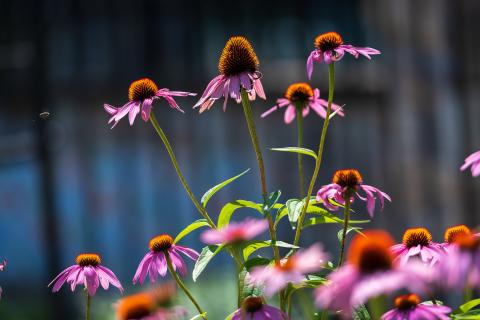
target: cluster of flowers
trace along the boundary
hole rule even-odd
[[[329,121],[334,115],[345,116],[343,108],[333,102],[333,65],[347,53],[357,58],[361,55],[369,59],[381,53],[377,49],[357,47],[343,43],[342,37],[333,31],[317,36],[314,43],[315,48],[308,57],[306,65],[308,79],[312,76],[314,63],[329,64],[329,100],[320,99],[320,90],[304,82],[292,84],[274,106],[261,115],[265,117],[277,110],[285,107],[284,122],[290,124],[297,116],[298,124],[312,110],[325,120],[318,153],[301,147],[288,149],[299,154],[299,175],[303,177],[301,155],[309,154],[315,158],[315,170],[307,192],[301,191],[299,201],[301,210],[292,213],[287,206],[277,203],[279,193],[267,194],[264,166],[254,124],[251,117],[250,102],[258,97],[266,99],[259,70],[259,61],[250,43],[243,37],[233,37],[229,39],[221,55],[218,67],[220,74],[211,81],[194,107],[201,113],[211,108],[216,100],[224,98],[223,107],[225,111],[228,97],[243,105],[246,119],[259,166],[263,198],[263,203],[247,205],[263,214],[263,219],[249,219],[239,222],[229,222],[231,215],[215,224],[206,211],[206,202],[223,184],[206,197],[202,197],[202,204],[196,200],[180,170],[172,149],[152,110],[153,102],[162,97],[173,109],[183,112],[173,97],[195,96],[194,93],[161,89],[150,79],[141,79],[131,83],[128,94],[129,101],[119,108],[105,103],[104,108],[111,116],[109,122],[114,127],[127,115],[131,126],[139,113],[145,122],[150,121],[165,145],[176,171],[190,198],[203,218],[191,224],[175,238],[163,233],[151,239],[148,245],[149,251],[140,262],[133,278],[133,284],[143,284],[148,275],[150,282],[154,283],[169,272],[177,284],[185,293],[199,312],[197,317],[207,319],[207,314],[200,306],[177,274],[184,276],[189,274],[182,254],[196,262],[197,275],[219,250],[227,250],[240,270],[247,270],[243,282],[259,290],[246,296],[239,295],[238,308],[227,318],[232,320],[251,319],[291,319],[291,291],[287,292],[292,287],[315,287],[314,299],[324,318],[329,311],[343,318],[352,318],[362,305],[378,295],[391,294],[403,289],[410,292],[394,299],[394,309],[383,314],[382,319],[449,319],[450,309],[432,298],[441,289],[465,290],[480,286],[480,237],[464,225],[448,228],[445,233],[445,243],[436,243],[426,228],[409,229],[405,232],[402,243],[396,245],[388,232],[377,230],[359,231],[350,243],[345,264],[343,259],[347,233],[353,221],[349,221],[350,206],[357,199],[365,202],[368,215],[373,218],[377,201],[383,210],[385,200],[391,201],[390,196],[376,187],[365,184],[358,169],[336,170],[331,183],[319,188],[314,202],[311,196],[322,158],[324,141]],[[186,309],[170,304],[177,288],[172,283],[123,298],[116,305],[117,319],[180,319],[186,316]],[[87,293],[87,319],[89,319],[90,300],[100,286],[106,290],[111,285],[123,292],[123,287],[113,272],[102,265],[100,255],[91,253],[77,255],[76,264],[62,271],[49,285],[55,293],[67,282],[73,292],[77,285],[83,285]],[[305,249],[297,247],[305,216],[311,210],[331,221],[343,224],[339,265],[334,268],[322,246],[316,243]],[[287,212],[291,223],[296,224],[294,245],[276,240],[276,224]],[[253,265],[244,251],[251,243],[272,246],[273,258]],[[194,250],[177,244],[181,238],[199,227],[210,227],[199,236],[206,245],[201,254]],[[468,157],[460,170],[471,167],[473,177],[480,175],[480,151]],[[268,304],[267,300],[278,293],[280,304],[278,308]],[[268,230],[271,240],[251,241]],[[330,213],[341,208],[345,211],[343,220]],[[291,249],[286,256],[281,257],[277,248],[281,246]],[[422,303],[420,295],[432,299],[431,303]],[[271,211],[278,208],[274,224]],[[200,259],[203,267],[197,269]]]

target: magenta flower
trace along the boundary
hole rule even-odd
[[[346,52],[357,58],[362,55],[368,59],[371,59],[370,55],[376,55],[380,54],[380,51],[369,47],[355,47],[351,45],[345,45],[341,36],[335,32],[327,32],[316,37],[314,44],[316,49],[312,51],[307,60],[307,70],[308,78],[310,79],[313,72],[313,64],[314,62],[330,64],[330,63],[338,61],[343,57]]]
[[[194,108],[200,107],[200,113],[210,109],[214,102],[224,96],[223,109],[225,112],[228,96],[240,103],[241,99],[240,88],[245,89],[248,93],[249,100],[255,100],[257,94],[261,99],[266,99],[262,84],[260,80],[262,74],[258,71],[259,61],[249,41],[246,38],[239,36],[229,38],[223,50],[220,58],[218,67],[221,74],[210,81],[205,90],[200,100],[195,104]]]
[[[231,319],[232,320],[269,320],[267,319],[276,320],[287,320],[288,316],[283,312],[275,307],[264,304],[261,297],[257,297],[252,296],[245,299],[242,304],[242,308],[236,310]]]
[[[123,293],[124,290],[114,273],[109,269],[100,265],[101,261],[100,256],[96,254],[79,254],[76,259],[77,264],[69,267],[60,273],[48,286],[49,287],[53,284],[52,292],[58,292],[64,283],[67,282],[71,287],[72,292],[74,291],[77,285],[83,284],[87,290],[89,296],[94,296],[100,284],[106,291],[109,287],[109,284],[111,284],[119,289]]]
[[[367,231],[362,235],[355,236],[350,245],[348,257],[348,263],[331,273],[328,277],[329,283],[316,289],[316,302],[319,307],[335,311],[340,311],[347,316],[351,314],[352,309],[376,296],[390,293],[403,288],[413,291],[423,291],[427,289],[427,283],[430,279],[429,275],[430,269],[422,264],[411,263],[402,265],[395,262],[393,255],[389,249],[393,244],[393,240],[389,234],[384,231]]]
[[[180,274],[185,275],[187,274],[186,264],[180,255],[182,253],[195,262],[200,255],[195,250],[174,244],[172,237],[166,234],[162,234],[150,240],[149,244],[150,252],[147,253],[141,261],[137,269],[133,279],[133,284],[140,282],[142,285],[148,272],[150,280],[152,283],[156,281],[159,273],[163,278],[166,274],[168,270],[166,256],[167,254],[171,259],[174,270],[179,270]]]
[[[381,209],[384,207],[384,198],[391,202],[391,199],[389,195],[372,186],[364,185],[360,173],[354,169],[347,169],[345,170],[339,170],[335,172],[333,179],[333,183],[328,185],[322,186],[317,193],[316,201],[322,201],[324,206],[328,209],[334,211],[338,209],[337,205],[330,202],[330,199],[341,205],[345,205],[345,198],[350,197],[350,202],[354,201],[354,194],[363,201],[366,201],[367,205],[367,210],[370,216],[373,217],[377,196],[380,201]],[[362,188],[366,195],[365,197],[361,196],[357,191]]]
[[[448,252],[448,249],[450,245],[455,243],[455,242],[459,236],[467,236],[472,235],[471,231],[467,226],[463,225],[455,225],[457,226],[453,226],[446,229],[444,235],[444,240],[445,242],[441,244],[442,248],[446,251]],[[478,236],[478,234],[475,235]]]
[[[309,273],[319,271],[326,262],[328,258],[319,244],[313,244],[309,249],[299,251],[287,259],[283,259],[279,264],[257,267],[253,268],[250,274],[250,282],[255,285],[265,285],[264,294],[270,297],[283,288],[289,283],[297,284],[305,280],[305,275]]]
[[[440,258],[445,254],[441,244],[432,242],[432,237],[429,231],[425,228],[412,228],[406,230],[403,236],[403,240],[401,244],[396,244],[390,248],[392,253],[396,256],[396,260],[399,260],[402,265],[406,264],[409,260],[418,259],[431,266],[438,262]]]
[[[129,92],[128,96],[129,100],[126,104],[118,108],[108,104],[104,104],[104,109],[112,116],[108,123],[114,122],[112,128],[116,126],[119,121],[128,114],[129,122],[132,126],[136,117],[140,112],[142,119],[146,122],[149,120],[152,107],[154,101],[160,98],[164,98],[172,108],[184,113],[184,112],[179,106],[173,98],[175,96],[179,96],[183,97],[188,96],[195,96],[195,93],[176,91],[171,91],[165,88],[159,90],[156,84],[151,80],[147,78],[143,78],[132,83],[129,88]]]
[[[476,177],[480,175],[480,151],[477,151],[466,158],[464,163],[459,170],[463,171],[467,169],[467,168],[471,166],[471,172],[473,177]]]
[[[452,288],[460,290],[466,287],[474,288],[480,286],[480,237],[473,234],[464,234],[462,235],[458,235],[453,243],[449,245],[447,253],[444,259],[441,259],[435,269],[436,272],[435,277],[439,285],[448,288]]]
[[[430,320],[447,320],[451,318],[447,314],[451,312],[451,308],[445,306],[424,304],[420,303],[420,298],[415,294],[409,294],[400,296],[395,299],[395,308],[382,315],[381,320],[413,320],[417,319]]]
[[[325,119],[326,115],[326,109],[329,103],[325,100],[320,98],[320,92],[318,88],[313,90],[308,83],[295,83],[289,86],[285,94],[285,98],[281,98],[277,99],[277,105],[276,105],[265,112],[260,116],[263,118],[275,111],[286,106],[284,117],[284,123],[289,124],[295,119],[297,108],[301,108],[303,117],[306,117],[312,108],[320,117]],[[345,116],[340,106],[332,103],[332,110],[335,111],[339,109],[338,114],[341,116]]]
[[[248,218],[241,222],[232,222],[224,226],[220,229],[211,229],[204,231],[201,235],[201,239],[204,243],[209,244],[230,244],[250,240],[259,235],[268,229],[268,222],[265,220],[257,220]]]

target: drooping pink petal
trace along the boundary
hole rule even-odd
[[[112,106],[113,105],[107,104],[102,105],[104,106],[105,111],[111,115],[115,114],[117,112],[117,108]]]
[[[263,86],[260,79],[257,79],[253,81],[254,89],[256,93],[257,93],[260,98],[266,100],[266,96],[264,91]]]
[[[175,245],[171,247],[175,248],[173,249],[181,252],[184,254],[192,260],[195,261],[198,259],[199,255],[200,254],[196,251],[190,248],[184,247],[179,245]]]
[[[293,105],[289,105],[286,109],[284,116],[284,121],[286,124],[290,124],[295,118],[296,114],[296,110],[294,106]]]
[[[152,107],[153,100],[150,98],[146,98],[142,104],[141,109],[141,115],[142,119],[146,122],[149,120]]]
[[[85,266],[83,271],[84,277],[84,284],[86,288],[88,293],[90,296],[94,296],[100,284],[99,283],[99,279],[96,271],[94,267],[90,266]]]
[[[109,269],[103,266],[99,265],[98,267],[97,265],[97,272],[99,276],[99,277],[107,279],[109,283],[116,287],[122,292],[124,291],[124,290],[120,282],[114,273]]]
[[[78,266],[74,265],[73,265],[62,271],[59,275],[55,277],[47,287],[50,287],[53,283],[54,285],[52,289],[52,292],[58,292],[61,287],[65,282],[67,279],[69,275],[73,270],[78,269]]]
[[[144,284],[143,283],[147,274],[148,268],[151,261],[153,257],[153,253],[149,252],[144,256],[139,265],[137,268],[136,272],[133,279],[133,284],[135,284],[140,281],[140,284]]]
[[[187,269],[184,261],[178,253],[170,248],[169,250],[169,254],[171,258],[172,264],[175,270],[178,269],[181,275],[185,276],[187,273]]]
[[[316,52],[316,50],[315,50],[311,52],[307,59],[307,64],[306,64],[308,79],[312,79],[311,78],[313,71],[314,66],[313,65],[313,59],[314,55]]]

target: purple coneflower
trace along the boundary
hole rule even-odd
[[[255,100],[257,94],[261,99],[266,99],[262,84],[260,80],[262,74],[258,71],[259,61],[250,43],[245,37],[239,36],[229,38],[220,56],[218,68],[221,74],[210,81],[205,90],[200,100],[195,104],[194,108],[200,107],[199,112],[201,113],[210,109],[214,102],[224,96],[223,110],[225,111],[228,97],[234,98],[238,104],[241,100],[241,87],[248,92],[249,100]]]
[[[447,320],[451,318],[447,314],[451,312],[451,308],[446,306],[438,305],[422,304],[418,295],[414,294],[405,294],[394,299],[395,308],[382,315],[381,320],[414,320],[418,319],[429,320]]]
[[[250,276],[250,283],[257,285],[265,285],[264,294],[270,297],[290,283],[296,284],[305,280],[305,275],[309,273],[318,271],[326,262],[328,258],[319,244],[313,244],[309,249],[299,251],[287,259],[283,259],[279,264],[257,267],[252,270]]]
[[[441,244],[432,242],[432,237],[429,231],[425,228],[411,228],[406,230],[403,236],[403,240],[401,244],[397,244],[391,247],[392,253],[396,256],[396,260],[399,260],[401,264],[405,264],[412,259],[419,259],[423,262],[432,266],[444,255]]]
[[[184,261],[180,254],[181,253],[194,261],[196,261],[199,255],[195,250],[174,244],[172,237],[166,234],[162,234],[150,240],[149,245],[150,252],[147,253],[141,261],[137,269],[133,279],[133,284],[139,283],[143,284],[148,272],[150,280],[152,283],[156,281],[159,273],[163,278],[166,274],[168,269],[166,255],[167,253],[171,259],[173,268],[176,272],[177,268],[181,275],[187,275],[187,269]]]
[[[129,122],[132,126],[136,117],[140,112],[142,119],[146,122],[149,120],[153,102],[157,99],[164,98],[172,108],[177,110],[183,113],[184,112],[179,106],[173,98],[175,96],[179,96],[183,97],[188,96],[195,96],[195,93],[176,91],[171,91],[165,88],[159,90],[156,84],[151,80],[147,78],[143,78],[131,83],[128,95],[129,102],[118,108],[108,104],[104,104],[104,109],[112,116],[108,123],[114,122],[112,128],[116,126],[119,121],[128,114]]]
[[[445,258],[440,260],[435,269],[439,285],[445,287],[459,289],[476,287],[480,285],[480,237],[473,234],[459,234],[452,243],[448,246],[448,250]]]
[[[457,226],[453,226],[446,229],[444,235],[444,240],[445,242],[441,244],[441,245],[445,251],[448,251],[448,248],[451,244],[455,243],[456,239],[460,236],[471,235],[472,233],[470,229],[467,226],[463,225],[455,225]]]
[[[52,292],[58,292],[64,283],[67,282],[71,287],[72,292],[74,291],[77,285],[84,284],[89,296],[94,296],[100,284],[106,291],[109,287],[109,284],[111,284],[119,289],[123,293],[124,290],[114,273],[109,269],[100,265],[101,264],[101,260],[100,256],[96,254],[87,253],[78,255],[76,259],[76,265],[70,266],[59,274],[48,286],[49,287],[53,284]]]
[[[205,231],[201,234],[201,239],[204,243],[209,244],[230,244],[250,240],[263,232],[268,229],[268,222],[265,220],[257,220],[248,218],[241,222],[232,222],[218,230],[214,229],[210,229]]]
[[[467,169],[467,168],[471,166],[471,173],[473,177],[476,177],[480,175],[480,151],[477,151],[466,158],[463,165],[461,166],[460,170],[463,171]]]
[[[313,64],[314,62],[330,64],[330,63],[338,61],[343,57],[346,52],[357,58],[362,55],[368,59],[371,59],[370,55],[375,55],[380,54],[380,51],[369,47],[356,47],[344,44],[341,36],[335,32],[328,32],[318,35],[314,42],[315,50],[312,51],[307,60],[307,70],[308,78],[310,79],[313,72]]]
[[[326,109],[329,103],[325,100],[320,98],[320,91],[316,87],[313,91],[309,84],[305,83],[294,83],[287,88],[284,98],[277,99],[277,105],[268,110],[261,115],[262,118],[281,108],[286,107],[284,118],[284,123],[289,124],[295,119],[297,108],[300,108],[303,117],[306,117],[312,108],[320,117],[325,119],[326,115]],[[337,113],[342,116],[345,116],[340,106],[332,103],[332,110],[335,111],[340,109]]]
[[[350,315],[353,308],[376,296],[390,293],[403,288],[407,288],[412,291],[425,290],[428,277],[428,268],[421,264],[410,263],[403,265],[396,263],[390,249],[394,242],[390,235],[384,231],[372,231],[367,231],[362,235],[355,236],[350,246],[348,254],[348,263],[331,273],[328,277],[329,283],[316,289],[316,302],[319,307],[335,311],[340,311],[346,315]]]
[[[252,296],[245,299],[242,304],[242,307],[235,312],[230,320],[269,320],[267,319],[276,320],[285,320],[289,317],[283,312],[275,307],[264,304],[262,298]]]
[[[363,184],[363,180],[358,170],[353,169],[337,170],[333,177],[333,183],[325,186],[321,187],[317,193],[317,201],[322,201],[324,206],[328,209],[334,211],[338,209],[338,205],[332,204],[329,200],[331,199],[340,204],[345,204],[345,198],[350,195],[350,203],[354,199],[353,195],[356,195],[360,199],[367,202],[367,210],[370,216],[373,217],[377,196],[380,201],[381,209],[383,209],[384,203],[384,199],[391,201],[390,196],[375,187]],[[363,190],[366,194],[365,198],[358,193],[359,189]]]

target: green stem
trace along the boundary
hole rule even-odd
[[[296,107],[297,128],[298,132],[298,141],[297,145],[299,149],[303,147],[303,122],[302,109],[297,106]],[[300,198],[303,198],[304,194],[305,194],[304,177],[303,167],[302,154],[298,153],[298,171],[300,187]]]
[[[88,291],[87,290],[86,297],[87,295],[86,304],[86,315],[85,319],[88,320],[92,319],[91,318],[90,314],[91,310],[91,302],[92,298],[91,297],[88,293]]]
[[[472,300],[473,296],[473,292],[472,287],[467,285],[466,289],[465,287],[464,296],[464,303],[469,301]]]
[[[200,315],[204,315],[202,316],[203,320],[208,318],[203,314],[205,313],[184,284],[181,280],[178,275],[175,271],[173,267],[171,259],[168,253],[166,251],[165,254],[166,259],[167,263],[167,266],[169,271],[179,286],[185,293],[192,303],[193,303]]]
[[[183,186],[194,205],[202,216],[204,217],[212,228],[216,228],[215,223],[211,219],[205,209],[198,201],[195,197],[184,177],[179,167],[178,161],[177,161],[172,148],[164,132],[161,128],[155,116],[153,110],[150,114],[150,119],[153,126],[159,136],[163,142],[171,160],[177,174]]]
[[[329,124],[331,111],[331,106],[333,101],[334,91],[334,64],[333,62],[328,65],[329,67],[329,85],[328,104],[326,112],[326,118],[325,118],[322,130],[317,157],[313,174],[309,184],[308,190],[306,195],[305,202],[300,215],[297,221],[297,224],[294,241],[294,245],[298,246],[303,223],[310,200],[310,199],[322,161],[323,154],[327,129]]]
[[[340,257],[338,265],[339,268],[342,264],[344,259],[344,254],[346,238],[348,228],[350,213],[350,196],[349,191],[345,192],[345,198],[348,198],[345,200],[344,213],[344,225],[341,242],[341,246]]]
[[[265,204],[268,198],[268,193],[266,183],[266,176],[262,153],[259,143],[255,125],[253,118],[252,111],[249,99],[248,94],[244,88],[240,88],[241,95],[241,99],[245,117],[250,135],[252,143],[256,156],[260,174],[260,179],[263,199]],[[273,252],[275,261],[277,264],[280,263],[280,255],[278,247],[276,245],[276,232],[274,223],[270,212],[265,212],[265,215],[268,221],[269,227],[269,231],[271,239],[271,245]],[[284,298],[283,291],[279,292],[280,300],[280,306],[282,311],[284,311]]]

